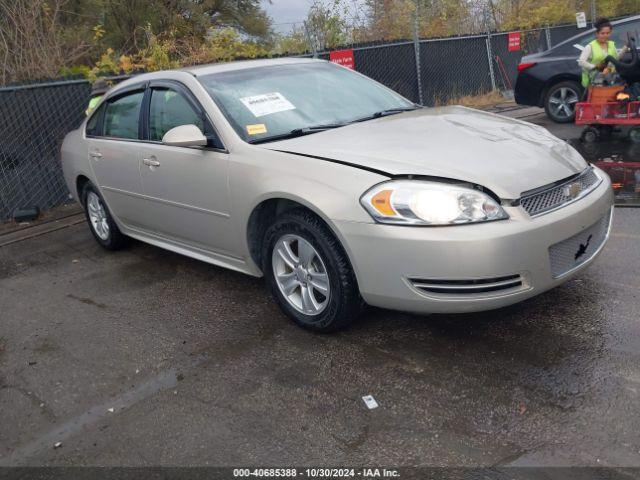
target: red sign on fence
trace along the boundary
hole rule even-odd
[[[350,49],[346,50],[330,51],[330,61],[332,62],[353,70],[355,69],[355,64],[354,59],[353,50]]]
[[[520,32],[512,32],[508,34],[508,50],[509,52],[518,51],[521,49],[521,36]]]

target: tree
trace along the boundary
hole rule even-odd
[[[304,25],[310,40],[314,45],[316,51],[320,51],[330,49],[347,43],[348,39],[346,32],[346,23],[340,15],[337,10],[339,6],[339,0],[333,1],[335,2],[327,7],[321,0],[315,0],[310,8]]]
[[[285,35],[281,34],[276,34],[274,37],[274,45],[271,52],[277,55],[300,54],[310,51],[311,48],[308,36],[304,27],[294,27],[291,32]]]
[[[257,44],[267,44],[271,34],[270,20],[260,5],[260,0],[0,0],[0,60],[2,67],[0,82],[5,83],[56,76],[61,72],[83,71],[95,66],[94,73],[105,73],[116,70],[169,68],[203,59],[230,58],[229,50],[237,52],[237,56],[251,57],[267,51]]]
[[[260,6],[260,0],[103,0],[102,26],[105,32],[103,43],[117,51],[128,53],[144,48],[149,40],[144,31],[160,33],[172,32],[178,38],[198,37],[203,39],[211,28],[231,27],[250,37],[266,39],[271,33],[270,20],[266,13]]]
[[[0,80],[2,84],[40,78],[55,77],[61,68],[70,66],[84,58],[91,49],[92,31],[88,26],[74,23],[67,9],[71,3],[67,0],[0,0],[0,57],[1,73]]]

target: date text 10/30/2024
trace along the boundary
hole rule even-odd
[[[359,469],[345,468],[305,468],[301,469],[295,468],[241,468],[233,470],[233,476],[239,478],[245,477],[262,478],[293,478],[297,477],[318,478],[400,478],[398,470],[382,468],[363,468]]]

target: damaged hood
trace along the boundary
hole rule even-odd
[[[262,148],[322,158],[382,172],[391,175],[418,175],[448,178],[477,184],[490,189],[503,199],[519,198],[523,192],[549,184],[580,172],[588,166],[577,151],[539,126],[489,113],[462,107],[443,107],[417,110],[354,124],[301,137],[262,144]]]

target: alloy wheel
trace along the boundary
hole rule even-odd
[[[96,234],[101,240],[106,241],[109,239],[110,231],[108,220],[105,208],[99,196],[91,190],[87,195],[86,199],[89,218],[93,229]]]
[[[312,316],[321,314],[328,305],[331,293],[329,276],[325,264],[317,250],[305,239],[297,235],[288,234],[283,236],[275,243],[272,253],[272,263],[273,273],[280,292],[291,306],[303,314]]]
[[[574,115],[575,109],[575,104],[578,103],[579,99],[578,93],[568,87],[561,87],[552,93],[550,97],[549,96],[550,110],[559,118],[568,118]]]

